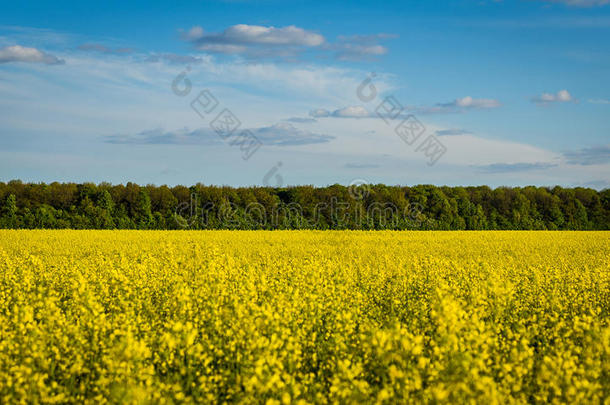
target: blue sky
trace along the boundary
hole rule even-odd
[[[437,2],[328,2],[283,1],[137,2],[2,2],[0,8],[0,180],[124,182],[175,184],[281,185],[350,183],[354,181],[393,184],[481,185],[549,185],[609,187],[610,175],[610,0],[465,1]]]

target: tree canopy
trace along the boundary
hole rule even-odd
[[[430,185],[405,186],[367,185],[356,188],[336,184],[326,187],[300,186],[278,188],[209,186],[198,184],[191,186],[142,186],[132,183],[113,185],[106,183],[25,183],[15,180],[6,183],[0,182],[0,228],[101,229],[373,229],[472,230],[496,229],[551,230],[610,230],[610,190],[598,191],[590,188],[536,187],[501,187],[494,189],[486,186],[466,187],[441,187]]]

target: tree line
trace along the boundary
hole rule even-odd
[[[345,186],[336,184],[326,187],[300,186],[278,188],[266,187],[239,187],[196,185],[189,187],[179,185],[174,187],[149,185],[143,186],[132,183],[114,185],[107,183],[26,183],[15,180],[6,183],[0,182],[0,228],[29,229],[323,229],[381,229],[464,230],[606,230],[610,229],[610,189],[599,191],[590,188],[536,187],[440,187],[432,185],[402,186],[373,185]]]

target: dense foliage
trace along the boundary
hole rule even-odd
[[[258,187],[231,188],[198,184],[191,187],[141,186],[131,183],[125,185],[60,183],[37,184],[13,181],[0,184],[0,228],[144,229],[431,229],[446,230],[543,229],[610,230],[610,190],[598,191],[589,188],[535,187],[514,188],[464,187],[441,187],[421,185],[411,187],[375,185],[350,188],[338,185],[321,188],[302,186],[282,188]]]
[[[506,232],[214,231],[43,231],[1,230],[0,243],[0,403],[265,403],[269,404],[346,403],[410,403],[485,404],[544,403],[599,404],[610,399],[610,232]]]

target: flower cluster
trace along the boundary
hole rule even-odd
[[[610,396],[610,232],[419,232],[303,231],[4,231],[0,232],[0,403],[223,403],[232,402],[277,404],[336,403],[601,403]]]

